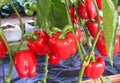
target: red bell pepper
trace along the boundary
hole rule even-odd
[[[36,72],[36,59],[34,55],[33,51],[29,50],[20,50],[22,51],[17,51],[19,52],[15,53],[14,57],[14,61],[15,67],[17,71],[19,76],[22,78],[28,77],[31,78],[35,76]]]
[[[101,35],[98,40],[96,44],[96,47],[99,52],[102,56],[107,56],[107,52],[106,47],[105,40],[104,40],[102,35]],[[119,41],[120,41],[118,36],[117,35],[115,39],[114,50],[113,55],[116,55],[118,53],[119,49]]]
[[[91,36],[94,37],[96,36],[98,29],[98,20],[96,16],[94,20],[95,21],[89,20],[86,22],[86,25]],[[101,25],[103,22],[103,18],[101,16],[100,19]]]
[[[5,57],[7,50],[6,46],[2,38],[0,36],[0,58],[1,58]]]
[[[101,11],[102,7],[102,0],[96,0],[96,2],[99,10],[100,9]]]
[[[47,43],[48,43],[49,38],[48,34],[44,31],[40,31],[36,30],[38,31],[34,31],[34,35],[38,37],[36,40],[34,40],[31,38],[27,40],[27,46],[33,51],[37,54],[42,56],[43,55],[44,55],[50,52],[49,48]]]
[[[90,61],[88,65],[85,67],[84,74],[85,76],[93,79],[97,79],[98,78],[103,74],[105,66],[105,62],[103,58],[102,58],[97,55],[95,55],[95,57],[96,61],[94,62]]]
[[[69,8],[69,12],[72,23],[73,25],[74,23],[79,25],[80,27],[80,21],[79,17],[77,21],[77,17],[74,11],[75,11],[74,7],[70,5]]]
[[[86,8],[87,14],[89,19],[93,19],[97,16],[95,7],[93,1],[94,0],[85,0]]]
[[[70,32],[69,32],[65,34],[66,38],[64,39],[59,39],[59,37],[61,33],[62,32],[57,32],[51,36],[49,40],[49,45],[52,51],[55,53],[56,57],[60,58],[61,59],[66,59],[70,57],[71,55],[76,53],[77,52],[76,41],[75,35]]]
[[[74,11],[74,7],[73,6],[69,6],[69,12],[71,19],[72,23],[74,24],[76,20],[76,17]]]
[[[78,9],[78,14],[81,18],[86,19],[88,19],[87,10],[86,11],[86,6],[84,5],[79,1],[78,2],[78,6],[77,11]]]
[[[58,65],[60,61],[60,58],[56,57],[54,53],[52,53],[52,52],[48,54],[49,56],[48,62],[52,65]]]

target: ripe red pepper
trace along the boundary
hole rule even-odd
[[[100,9],[101,11],[102,7],[101,2],[103,0],[96,0],[96,2],[99,10]]]
[[[94,19],[95,18],[97,14],[96,15],[96,10],[94,5],[93,0],[85,0],[86,5],[86,9],[87,13],[89,19]]]
[[[88,65],[85,67],[84,74],[85,75],[90,78],[94,79],[98,78],[103,74],[105,66],[105,62],[103,58],[102,58],[97,55],[95,55],[95,57],[96,61],[94,62],[90,61]]]
[[[51,52],[50,54],[49,52],[49,57],[48,62],[52,65],[58,65],[60,61],[60,58],[56,57],[55,54]]]
[[[103,38],[103,36],[99,37],[99,38],[96,44],[96,47],[99,52],[102,56],[107,56],[107,54],[105,42]],[[119,49],[119,37],[117,35],[115,39],[114,50],[113,54],[116,55],[118,53]]]
[[[14,61],[15,67],[17,71],[19,76],[22,78],[28,77],[31,78],[35,76],[36,72],[36,59],[34,55],[33,51],[29,50],[20,50],[22,51],[17,51],[19,52],[15,53],[14,57]]]
[[[98,20],[96,16],[94,20],[95,21],[89,20],[86,22],[86,25],[91,36],[94,37],[96,36],[98,29]],[[100,19],[101,25],[103,22],[103,20],[101,16]]]
[[[59,37],[61,33],[62,32],[57,32],[51,36],[49,40],[49,45],[52,51],[55,53],[56,57],[61,58],[59,59],[64,59],[64,60],[70,57],[71,55],[76,53],[77,52],[76,41],[75,35],[70,32],[69,32],[65,34],[66,38],[64,39],[59,39]]]
[[[33,40],[31,39],[33,38],[28,39],[27,42],[28,47],[37,54],[42,56],[43,55],[44,55],[50,52],[49,48],[47,43],[48,43],[49,38],[48,34],[44,31],[40,31],[36,30],[38,31],[34,31],[34,35],[38,37],[35,41]]]
[[[74,24],[76,20],[76,17],[74,11],[74,7],[73,6],[69,6],[69,12],[71,19],[72,23]]]
[[[5,57],[7,50],[6,46],[2,38],[0,36],[0,58],[1,58]]]
[[[88,19],[87,11],[86,10],[86,6],[84,5],[79,1],[78,2],[78,6],[77,11],[78,9],[78,14],[81,18],[86,19]]]
[[[72,24],[76,23],[76,24],[80,25],[80,22],[79,17],[77,22],[77,18],[74,11],[74,7],[70,5],[69,8],[69,13],[71,18]]]

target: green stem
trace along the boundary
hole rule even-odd
[[[101,83],[104,83],[103,77],[101,75],[100,77]]]
[[[65,35],[67,33],[61,33],[59,37],[59,39],[65,39],[66,38]]]
[[[98,28],[101,28],[100,17],[99,10],[96,3],[96,0],[93,0],[94,5],[96,9],[98,21]]]
[[[90,61],[91,57],[93,52],[98,38],[102,30],[102,28],[100,22],[100,17],[98,8],[96,2],[96,0],[93,0],[94,5],[96,9],[98,20],[98,31],[96,36],[93,42],[93,45],[90,52],[90,56],[88,57],[88,61]]]
[[[21,39],[16,51],[15,52],[19,51],[22,46],[22,45],[24,41],[23,37],[22,39]]]
[[[81,62],[83,60],[83,56],[80,46],[78,39],[76,37],[76,41],[78,50],[78,52]]]
[[[44,71],[45,73],[44,74],[43,83],[47,83],[47,81],[45,80],[47,80],[48,68],[48,55],[45,55],[45,62],[44,66],[45,64]]]
[[[79,43],[78,39],[76,37],[76,41],[78,50],[78,52],[81,62],[83,59],[83,54],[82,53],[83,49],[82,48],[82,52],[80,47],[81,45]],[[75,18],[77,18],[77,22],[78,22],[78,18],[77,5],[79,4],[75,3],[74,2],[75,9],[74,13],[75,12],[77,17]],[[74,27],[73,32],[76,36],[75,28],[73,24],[73,29]],[[77,1],[78,3],[78,0]],[[70,16],[70,15],[69,14],[69,16]],[[72,22],[71,21],[71,23],[72,23]]]
[[[85,32],[86,37],[87,39],[88,45],[91,49],[92,44],[91,41],[90,36],[86,27],[85,26],[84,24],[83,28]]]
[[[0,30],[0,35],[1,37],[4,41],[7,48],[10,60],[10,63],[8,76],[6,79],[5,83],[10,83],[10,81],[12,74],[13,64],[12,51],[5,37],[2,32],[2,30]]]
[[[99,36],[102,30],[102,28],[99,28],[96,36],[93,42],[92,48],[91,48],[89,56],[87,60],[88,61],[90,61],[91,57],[92,57],[95,46]]]
[[[86,66],[89,62],[93,54],[96,43],[99,36],[102,30],[100,23],[100,19],[97,20],[99,20],[98,23],[99,26],[97,27],[99,27],[98,30],[98,31],[95,38],[93,42],[93,44],[90,50],[90,53],[87,59],[88,60],[83,60],[83,64],[79,73],[78,82],[78,83],[82,83],[82,78],[84,71],[84,70]],[[100,18],[99,11],[96,4],[95,0],[93,0],[96,10],[98,18]]]
[[[8,76],[5,81],[5,83],[10,83],[10,81],[12,76],[13,64],[14,63],[10,62],[9,71]]]
[[[19,13],[12,2],[10,2],[11,7],[12,7],[16,14],[19,20],[22,32],[22,37],[24,34],[24,25],[22,21],[21,17]],[[18,46],[16,51],[17,51],[21,48],[24,41],[24,39],[22,38],[19,45]]]
[[[82,66],[79,73],[78,82],[76,83],[82,83],[82,79],[85,68],[85,66]]]
[[[2,30],[0,30],[0,35],[1,37],[4,41],[8,51],[10,59],[10,62],[14,62],[12,60],[12,51],[4,35],[2,32]]]
[[[10,60],[10,63],[8,76],[5,80],[5,83],[10,83],[10,81],[12,74],[13,65],[13,61],[11,60],[13,60],[12,55],[12,51],[4,35],[2,31],[2,29],[0,29],[0,36],[3,40],[4,41],[7,48]],[[0,17],[0,27],[1,25],[1,15]]]
[[[87,54],[81,42],[80,45],[80,46],[84,55],[86,55]]]
[[[4,41],[6,45],[8,52],[10,60],[9,72],[7,77],[5,81],[5,83],[10,83],[11,78],[12,74],[13,66],[13,60],[12,56],[14,53],[12,55],[12,51],[5,37],[2,32],[2,30],[0,30],[0,35]],[[22,36],[24,33],[24,26],[22,22],[21,18],[18,12],[12,2],[10,2],[10,4],[13,9],[18,17],[18,19],[19,19],[22,31]],[[22,45],[22,41],[18,47],[17,52],[19,50]]]
[[[91,58],[91,61],[93,62],[97,62],[96,61],[94,54],[94,52]]]
[[[23,25],[21,17],[14,5],[10,0],[10,4],[11,6],[15,12],[19,20],[22,32],[22,36],[24,33],[24,25]]]
[[[68,20],[69,24],[72,25],[71,18],[69,12],[69,7],[68,9],[69,3],[68,5],[68,0],[65,0],[66,7]]]

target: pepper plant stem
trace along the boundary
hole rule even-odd
[[[71,26],[72,24],[70,16],[69,11],[68,5],[69,7],[68,2],[68,0],[65,0],[66,8],[67,12],[68,22]]]
[[[12,74],[13,66],[13,60],[12,55],[14,54],[9,45],[5,37],[2,32],[2,30],[0,30],[0,35],[4,41],[6,45],[8,52],[10,60],[10,63],[8,76],[5,81],[5,83],[10,83],[11,78]],[[13,9],[18,17],[18,19],[19,19],[22,31],[22,36],[24,33],[24,26],[22,22],[21,18],[18,12],[12,2],[10,2],[10,4]],[[22,44],[22,40],[21,42],[18,46],[17,51],[21,48]]]
[[[81,48],[84,55],[86,55],[87,54],[81,42],[80,44],[79,44]]]
[[[43,83],[47,83],[47,79],[48,69],[48,58],[49,58],[47,54],[45,56],[45,61],[44,66],[45,64],[44,70],[44,74]]]
[[[90,53],[87,59],[88,60],[83,60],[83,63],[87,62],[86,63],[87,64],[89,62],[92,56],[96,43],[102,29],[103,28],[99,28],[96,36],[93,42],[92,49],[91,47]],[[81,68],[78,79],[78,83],[82,83],[82,77],[84,72],[85,66],[84,67],[85,64],[81,67]]]
[[[10,4],[11,6],[15,12],[19,20],[22,32],[22,36],[24,33],[24,25],[23,25],[21,17],[14,5],[10,0]]]
[[[23,37],[22,39],[21,39],[16,51],[15,52],[19,51],[24,41]]]
[[[82,83],[82,79],[85,68],[85,66],[82,66],[79,73],[78,82],[76,83]]]
[[[24,25],[22,21],[21,17],[19,13],[12,2],[10,0],[10,4],[13,9],[15,12],[19,20],[22,32],[22,37],[24,34]],[[16,51],[18,51],[21,47],[23,43],[23,39],[21,39],[20,44],[19,43],[18,47]]]
[[[103,77],[101,75],[100,77],[101,83],[104,83]]]
[[[83,60],[84,65],[83,63],[82,66],[80,70],[78,79],[78,83],[82,83],[82,79],[84,71],[84,70],[86,66],[89,62],[92,56],[96,43],[99,36],[102,30],[100,23],[100,17],[98,8],[95,0],[93,0],[96,10],[98,19],[98,30],[94,40],[92,46],[90,50],[90,53],[87,59],[88,60]]]
[[[12,74],[13,64],[12,51],[5,37],[2,32],[2,30],[0,30],[0,35],[1,37],[4,41],[7,48],[10,60],[10,63],[8,76],[6,79],[5,83],[10,83],[11,76]]]
[[[97,5],[96,0],[93,0],[94,5],[96,9],[98,21],[98,28],[101,28],[100,17],[99,11]]]
[[[72,31],[74,35],[75,33],[75,28],[73,24],[72,23],[71,18],[69,12],[69,7],[68,9],[69,4],[68,6],[68,0],[65,0],[67,12],[68,20],[69,24],[73,26],[73,30]],[[76,37],[76,40],[78,51],[81,61],[83,57],[82,54],[79,43],[78,39]]]

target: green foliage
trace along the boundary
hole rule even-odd
[[[66,5],[59,0],[52,0],[53,5],[52,3],[50,11],[48,18],[49,22],[53,25],[51,26],[55,26],[59,28],[63,28],[67,23],[68,25],[68,21],[67,14]]]
[[[115,38],[116,32],[118,25],[118,10],[117,12],[118,8],[118,4],[116,0],[102,0],[102,4],[103,14],[104,21],[103,19],[103,28],[105,40],[106,46],[107,48],[108,58],[111,64],[112,66],[113,64],[113,53]]]
[[[68,24],[67,15],[66,5],[61,1],[59,0],[38,0],[38,6],[37,19],[37,23],[39,26],[43,26],[46,19],[48,21],[51,26],[61,27],[59,28],[61,28],[67,24]]]
[[[10,2],[10,0],[0,0],[0,7],[4,5],[5,4]]]
[[[7,3],[0,7],[0,14],[2,18],[7,17],[14,13],[14,12],[10,4],[8,3],[10,2]],[[21,0],[21,2],[17,0],[12,0],[12,2],[18,11],[19,13],[24,14],[23,2]]]
[[[43,26],[46,19],[47,19],[51,5],[51,0],[37,0],[37,5],[38,9],[37,14],[37,22],[38,26]]]

